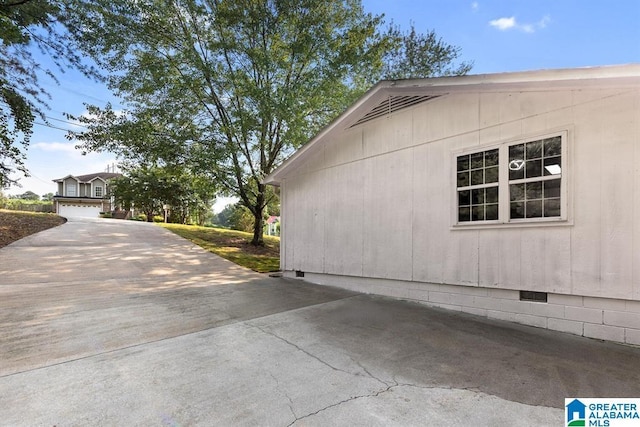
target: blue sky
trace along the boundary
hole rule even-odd
[[[385,14],[386,19],[406,29],[412,21],[420,32],[433,29],[445,42],[460,47],[462,60],[474,62],[471,74],[479,74],[530,70],[640,63],[640,0],[505,0],[501,1],[435,0],[363,0],[365,11],[377,14]],[[21,179],[22,188],[12,188],[5,193],[18,194],[30,190],[40,194],[55,192],[55,186],[51,180],[71,174],[78,175],[101,171],[117,160],[112,155],[92,153],[86,156],[74,149],[75,143],[65,138],[65,131],[36,124],[26,161],[33,177]],[[43,86],[52,94],[51,110],[46,113],[52,126],[72,129],[72,124],[65,123],[64,111],[78,116],[84,112],[83,102],[102,106],[109,100],[119,109],[119,104],[106,89],[83,78],[76,73],[69,72],[59,77],[60,85],[43,79]]]

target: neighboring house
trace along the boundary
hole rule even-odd
[[[58,186],[57,193],[53,200],[56,213],[65,217],[99,217],[100,212],[107,212],[113,210],[112,203],[109,191],[109,180],[122,175],[118,173],[102,172],[78,176],[69,175],[63,178],[53,180]]]
[[[270,217],[266,220],[265,229],[265,234],[272,236],[279,236],[280,228],[280,217],[278,216],[268,216]]]
[[[612,341],[640,344],[640,65],[524,72],[380,82],[263,181],[281,188],[281,268],[286,276],[304,277],[307,281],[424,302],[434,306]]]

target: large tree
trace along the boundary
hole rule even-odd
[[[215,198],[215,186],[210,185],[211,179],[194,173],[184,168],[175,168],[160,167],[153,165],[144,165],[125,171],[124,175],[114,179],[111,184],[111,192],[117,203],[127,210],[134,207],[146,215],[147,221],[151,222],[154,215],[162,214],[166,205],[171,212],[172,222],[185,223],[192,220],[204,226],[205,219]]]
[[[414,73],[426,62],[429,76],[438,72],[465,73],[469,66],[452,67],[458,51],[452,47],[446,53],[421,62],[414,61],[432,46],[448,46],[436,39],[431,45],[425,45],[428,38],[417,33],[403,33],[394,28],[382,29],[382,18],[364,12],[359,0],[139,0],[135,2],[95,0],[76,24],[81,47],[111,72],[110,87],[130,103],[128,113],[120,116],[109,108],[100,110],[93,107],[93,117],[81,119],[90,130],[72,136],[80,140],[84,150],[110,150],[130,159],[139,156],[165,162],[188,162],[192,168],[202,168],[212,172],[227,194],[237,196],[254,217],[254,244],[262,244],[263,211],[275,195],[261,181],[285,158],[345,108],[370,85],[383,76],[385,59]],[[126,127],[155,130],[134,138],[121,131]],[[427,47],[420,52],[403,43],[409,36]]]
[[[0,0],[0,189],[17,183],[12,176],[16,171],[28,177],[28,173],[25,163],[26,153],[36,116],[47,123],[44,112],[47,108],[48,93],[41,87],[39,79],[46,75],[56,80],[54,71],[60,72],[67,68],[75,68],[92,77],[97,77],[95,70],[82,61],[81,56],[74,50],[71,35],[67,30],[68,13],[74,9],[68,9],[66,3],[43,0]],[[48,57],[54,66],[53,70],[42,66],[35,53]]]

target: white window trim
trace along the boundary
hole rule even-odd
[[[94,197],[98,198],[99,197],[101,198],[104,197],[104,190],[103,186],[98,186],[97,184],[94,188]],[[100,195],[97,194],[99,188],[101,193]]]
[[[471,147],[455,151],[451,153],[450,195],[451,229],[460,230],[496,228],[557,226],[573,225],[572,218],[572,202],[569,191],[572,173],[570,158],[573,134],[571,126],[566,126],[560,129],[547,132],[530,134],[520,138],[503,140],[499,142]],[[545,218],[534,218],[510,219],[509,182],[508,162],[502,159],[508,159],[508,148],[513,145],[549,138],[556,136],[562,136],[561,165],[562,169],[561,192],[561,217]],[[458,222],[457,160],[458,156],[496,149],[499,149],[500,166],[499,175],[499,220]]]
[[[79,186],[77,182],[73,183],[65,183],[65,195],[69,197],[78,197],[79,190]],[[72,186],[74,190],[74,194],[72,195],[69,194],[69,188]]]

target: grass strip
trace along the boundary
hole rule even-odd
[[[240,231],[218,228],[176,224],[158,224],[163,227],[203,248],[208,251],[239,265],[261,273],[279,271],[279,256],[280,238],[271,236],[264,236],[265,245],[261,247],[251,246],[252,234]]]

